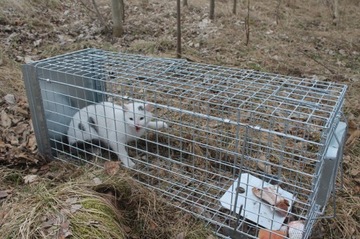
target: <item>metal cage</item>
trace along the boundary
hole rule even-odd
[[[334,189],[336,177],[342,157],[342,151],[347,125],[342,115],[342,110],[346,89],[345,85],[313,79],[298,78],[247,70],[195,63],[184,60],[157,58],[130,54],[114,53],[96,49],[87,49],[23,65],[23,72],[36,136],[40,153],[61,160],[84,161],[101,166],[101,160],[114,160],[114,156],[98,152],[99,145],[93,145],[92,156],[72,153],[70,149],[81,150],[73,146],[69,146],[64,139],[71,117],[82,107],[104,101],[110,101],[120,105],[130,101],[150,102],[155,106],[153,112],[157,119],[166,122],[170,128],[158,130],[148,129],[143,137],[127,145],[127,151],[136,166],[130,170],[134,178],[143,184],[154,189],[172,204],[205,220],[219,237],[228,238],[257,238],[262,229],[276,234],[280,230],[286,230],[286,238],[308,238],[315,221],[323,212],[329,198]],[[287,200],[288,206],[281,213],[263,197],[255,196],[253,187],[263,192],[265,188],[273,188],[275,197]],[[295,229],[299,237],[292,237],[289,233],[291,220],[302,221],[303,227]]]

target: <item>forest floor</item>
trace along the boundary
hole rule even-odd
[[[360,238],[360,46],[360,2],[356,0],[339,1],[339,17],[334,20],[332,13],[333,6],[329,0],[250,1],[249,9],[246,0],[238,1],[238,14],[232,14],[232,1],[226,0],[216,1],[215,18],[212,22],[208,17],[209,8],[207,0],[189,0],[189,6],[182,8],[182,56],[193,61],[218,65],[236,67],[299,77],[306,77],[346,84],[348,89],[344,106],[344,113],[348,121],[349,127],[343,160],[343,178],[338,180],[338,188],[336,192],[336,217],[319,219],[315,226],[318,238]],[[176,57],[176,10],[175,1],[159,0],[150,0],[148,5],[143,5],[141,0],[126,1],[124,31],[122,38],[113,38],[111,32],[111,9],[108,1],[102,0],[97,1],[102,20],[98,17],[90,0],[79,1],[2,0],[0,4],[0,98],[1,121],[0,130],[0,171],[3,175],[0,186],[0,233],[9,217],[9,212],[17,210],[8,206],[20,202],[23,206],[33,194],[43,192],[44,187],[39,191],[39,185],[48,188],[68,187],[68,183],[76,181],[79,176],[84,183],[84,175],[92,171],[94,175],[98,175],[98,171],[87,168],[83,169],[60,162],[48,162],[36,154],[37,148],[31,124],[21,69],[22,64],[81,49],[92,48],[163,57]],[[188,230],[197,221],[186,218],[187,224],[183,221],[181,229],[172,229],[173,233],[161,231],[155,222],[146,232],[166,237],[187,238],[212,238],[205,229],[200,236]],[[128,225],[124,233],[131,238],[143,238],[144,235],[131,234],[132,228]],[[71,234],[62,223],[62,235],[63,239]],[[325,215],[332,215],[334,208],[330,202]],[[91,180],[100,177],[102,181],[109,180],[108,176],[95,176]],[[172,220],[180,220],[184,216],[179,212],[178,216],[173,216]],[[75,211],[77,204],[67,199]],[[246,37],[246,22],[248,22],[249,38]],[[37,180],[36,191],[30,184]],[[22,236],[26,239],[29,232],[25,230]],[[249,20],[245,20],[249,10]]]

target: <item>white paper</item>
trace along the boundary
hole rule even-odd
[[[243,208],[241,212],[241,216],[246,218],[251,221],[264,227],[271,230],[279,230],[283,224],[284,220],[287,216],[282,216],[278,213],[274,212],[274,210],[271,205],[256,197],[252,192],[252,187],[261,188],[272,186],[271,184],[264,181],[247,173],[241,175],[240,182],[240,187],[246,191],[243,193],[239,193],[236,208],[236,212],[238,213],[242,204]],[[234,210],[234,206],[236,197],[236,190],[239,181],[238,177],[221,198],[220,202],[222,206],[232,211]],[[289,201],[289,210],[291,209],[294,199],[294,195],[284,190],[279,187],[278,194],[283,197]]]

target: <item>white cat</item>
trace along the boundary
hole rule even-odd
[[[78,142],[78,141],[83,142],[95,140],[99,140],[109,146],[117,155],[126,167],[132,168],[135,164],[129,157],[125,147],[128,142],[135,140],[143,135],[147,128],[156,129],[167,128],[168,126],[164,121],[152,121],[151,105],[142,103],[133,103],[125,104],[123,107],[110,102],[102,102],[85,107],[81,109],[72,117],[67,134],[69,144],[72,145]]]

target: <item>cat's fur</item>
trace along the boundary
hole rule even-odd
[[[128,142],[135,140],[145,134],[146,128],[159,129],[168,127],[167,123],[160,121],[152,121],[151,105],[142,103],[131,103],[120,106],[110,102],[102,102],[96,104],[90,105],[81,109],[72,117],[67,134],[69,144],[73,145],[80,141],[81,142],[89,142],[95,140],[99,140],[108,145],[117,155],[126,167],[132,168],[135,164],[129,157],[125,147]]]

